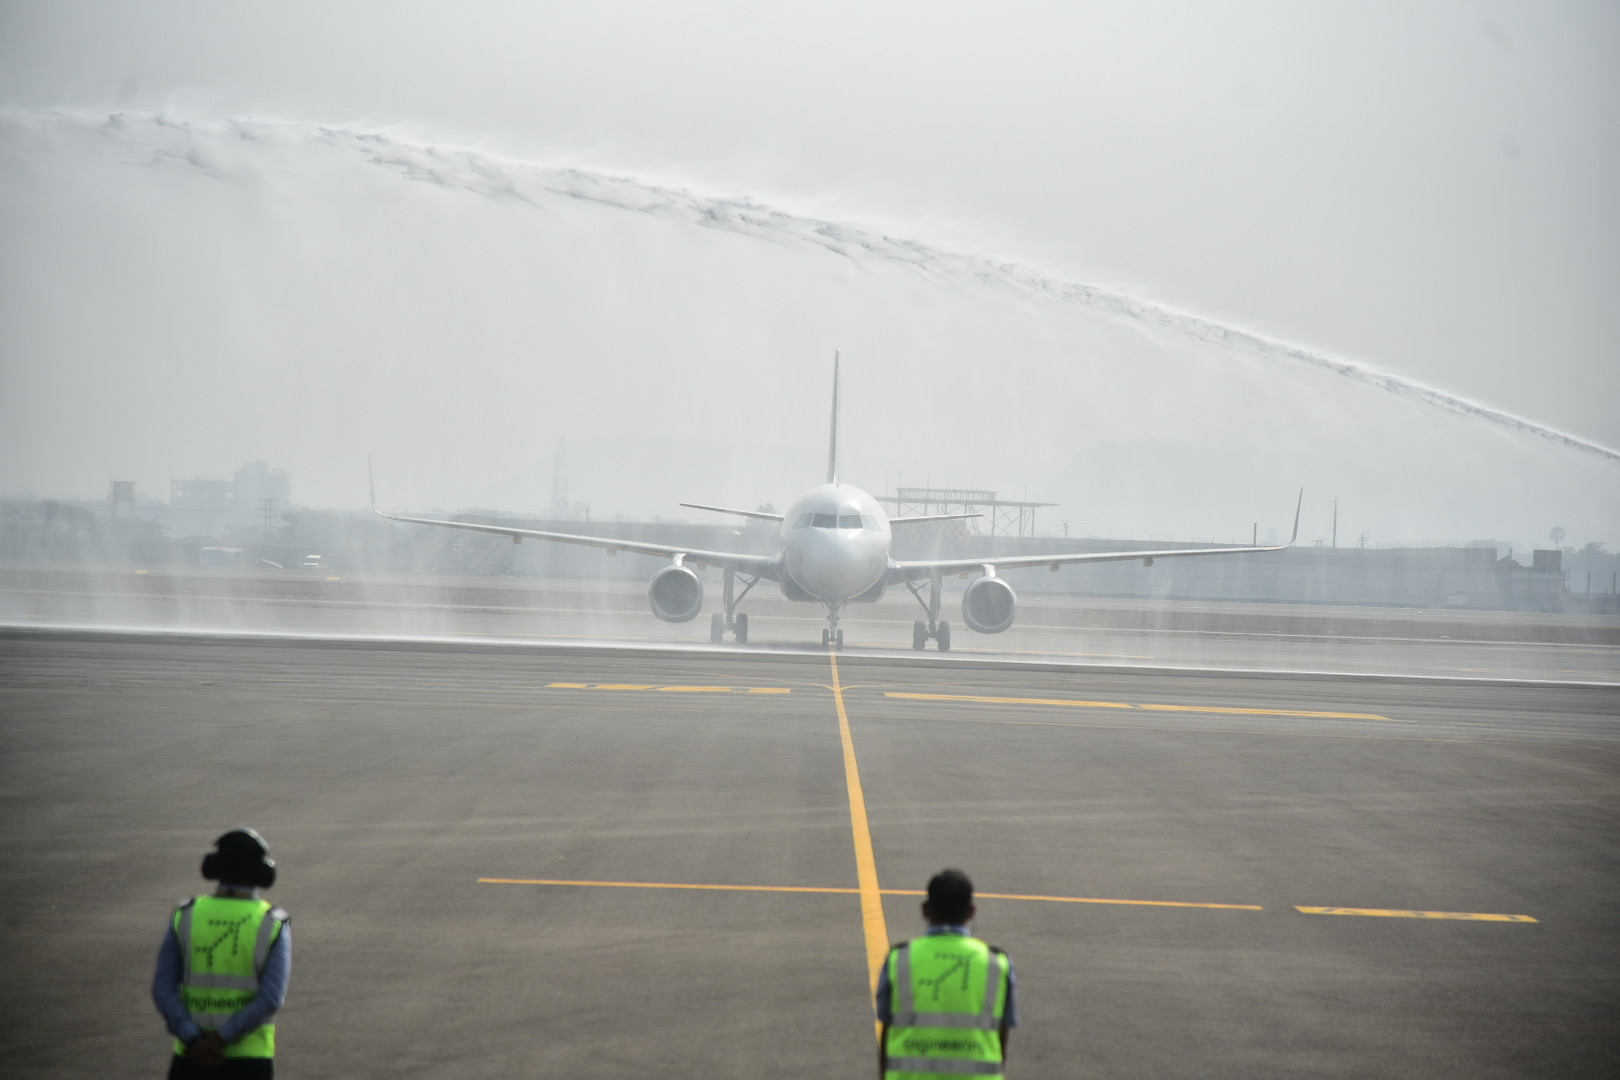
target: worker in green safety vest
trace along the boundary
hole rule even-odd
[[[880,973],[876,993],[879,1034],[879,1073],[882,1080],[944,1080],[965,1076],[1002,1078],[1009,1032],[1017,1024],[1016,985],[1010,958],[1002,950],[972,937],[967,926],[976,914],[972,883],[962,871],[948,869],[931,878],[921,911],[929,927],[925,936],[893,947]]]
[[[261,835],[245,827],[223,834],[202,861],[203,877],[219,882],[214,893],[188,899],[174,910],[160,948],[152,988],[153,999],[175,1039],[168,1077],[173,1080],[197,1077],[270,1079],[273,1075],[276,1027],[269,1021],[284,1003],[291,962],[290,916],[259,897],[259,890],[273,885],[277,868]]]

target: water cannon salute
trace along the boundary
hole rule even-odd
[[[17,0],[0,6],[0,905],[0,1074],[154,1076],[791,1077],[1611,1079],[1620,1056],[1620,555],[1620,199],[1620,6],[1610,0],[937,4],[936,0],[226,3],[191,0]]]
[[[386,513],[377,508],[374,479],[371,494],[373,511],[390,520],[510,536],[516,542],[529,538],[645,554],[673,560],[653,575],[647,592],[652,613],[665,622],[682,623],[693,620],[703,607],[703,582],[695,571],[712,565],[723,572],[723,612],[711,616],[710,640],[718,644],[728,632],[740,645],[748,642],[748,615],[737,609],[745,596],[761,581],[775,582],[788,600],[823,605],[829,625],[821,633],[822,647],[845,645],[839,617],[846,604],[878,602],[891,586],[903,586],[917,599],[927,617],[914,622],[912,648],[921,651],[932,640],[943,653],[951,649],[951,627],[940,615],[945,575],[979,573],[962,593],[962,620],[975,632],[994,635],[1010,629],[1017,615],[1017,597],[1012,585],[998,575],[999,570],[1140,559],[1148,567],[1157,559],[1286,551],[1297,539],[1303,490],[1300,494],[1288,543],[1268,546],[1216,547],[915,560],[897,560],[890,554],[895,530],[938,521],[977,518],[979,514],[914,515],[890,519],[877,499],[858,486],[840,481],[838,471],[840,356],[835,350],[826,482],[797,497],[784,515],[688,503],[683,506],[775,522],[781,525],[781,549],[773,556],[761,556]]]

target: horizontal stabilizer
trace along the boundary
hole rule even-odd
[[[958,514],[921,515],[889,519],[891,525],[915,524],[951,520],[958,520],[983,517],[983,513],[963,513]]]

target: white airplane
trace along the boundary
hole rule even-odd
[[[644,554],[671,560],[649,582],[649,603],[655,617],[673,623],[689,622],[701,612],[705,589],[696,571],[712,566],[723,571],[723,613],[711,615],[711,642],[720,643],[729,632],[740,645],[748,641],[748,616],[736,607],[761,580],[777,583],[786,599],[820,604],[826,609],[828,625],[821,633],[823,647],[843,645],[840,615],[847,604],[876,602],[890,586],[904,585],[928,615],[914,623],[912,647],[922,651],[931,639],[943,653],[951,648],[951,625],[939,618],[944,575],[978,573],[961,598],[963,617],[969,628],[985,635],[1003,632],[1015,622],[1016,592],[997,572],[1008,569],[1141,559],[1146,566],[1161,558],[1268,552],[1288,549],[1298,537],[1299,503],[1290,540],[1283,545],[911,560],[896,560],[891,553],[895,529],[930,522],[983,516],[978,514],[946,514],[889,518],[872,494],[837,479],[838,357],[835,352],[831,429],[826,483],[810,489],[783,514],[686,503],[681,506],[781,523],[781,549],[774,555],[741,554],[606,537],[589,536],[389,514],[378,509],[372,481],[372,511],[389,520],[511,536],[515,544],[529,538]]]

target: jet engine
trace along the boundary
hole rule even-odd
[[[652,613],[660,620],[676,623],[689,621],[699,614],[703,599],[702,583],[695,572],[681,565],[669,565],[658,571],[651,580],[648,593]]]
[[[994,634],[1007,630],[1014,623],[1017,603],[1014,590],[1002,578],[985,576],[975,579],[965,590],[962,603],[964,620],[971,629],[979,633]]]

